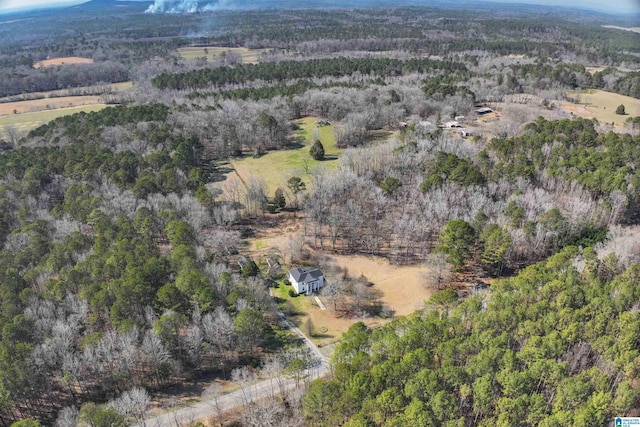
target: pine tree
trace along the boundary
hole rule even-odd
[[[324,159],[325,153],[324,147],[323,147],[322,143],[318,140],[316,140],[313,145],[310,149],[310,154],[313,159],[318,161]]]

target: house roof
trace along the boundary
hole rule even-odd
[[[310,268],[297,268],[289,270],[289,273],[295,281],[299,283],[304,282],[311,280],[317,279],[323,276],[322,272],[318,269]]]
[[[492,112],[494,111],[490,108],[484,107],[483,108],[479,108],[475,110],[476,113],[483,114]]]

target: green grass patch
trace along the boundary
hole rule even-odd
[[[4,116],[0,116],[0,127],[13,125],[19,130],[23,132],[27,132],[60,117],[77,113],[82,111],[87,112],[92,112],[104,109],[107,105],[101,104],[95,105],[73,107],[50,110],[45,110],[37,112],[17,114],[8,115]]]
[[[579,98],[579,103],[585,106],[585,107],[591,114],[577,114],[580,116],[588,118],[594,117],[602,124],[606,123],[610,124],[613,123],[621,128],[628,117],[640,116],[640,99],[600,90],[591,89],[579,92],[573,91],[570,96]],[[615,110],[620,105],[625,105],[626,115],[619,115],[615,114]]]
[[[272,288],[273,295],[276,297],[280,308],[282,310],[288,315],[290,314],[286,312],[286,302],[289,301],[295,308],[296,313],[301,315],[305,313],[307,309],[304,307],[305,297],[300,295],[293,297],[289,296],[289,290],[294,288],[291,286],[281,286],[277,288]]]
[[[273,197],[275,190],[279,187],[286,189],[288,179],[293,176],[302,177],[308,187],[311,183],[311,178],[307,173],[318,167],[330,169],[335,169],[338,163],[338,159],[344,150],[337,147],[335,138],[333,124],[328,126],[316,127],[317,117],[307,117],[296,121],[300,128],[296,135],[302,144],[299,148],[271,151],[257,159],[249,156],[239,159],[235,159],[230,164],[247,183],[251,175],[258,176],[264,180],[268,197]],[[309,154],[309,150],[313,142],[314,127],[318,129],[317,134],[325,149],[325,160],[315,161]]]

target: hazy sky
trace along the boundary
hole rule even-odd
[[[614,0],[609,2],[601,0],[506,0],[483,0],[486,1],[498,1],[514,3],[525,3],[543,5],[557,5],[562,6],[585,7],[611,12],[631,12],[640,13],[640,0]],[[0,11],[4,11],[14,9],[21,9],[50,6],[55,3],[72,4],[84,3],[84,0],[63,0],[59,1],[53,0],[0,0]],[[425,0],[425,4],[429,4],[429,0]],[[310,6],[313,2],[309,0]],[[206,4],[206,0],[201,3]],[[348,0],[344,3],[348,4]]]
[[[50,6],[53,4],[76,4],[85,2],[83,1],[67,1],[69,2],[62,1],[40,0],[0,0],[0,10],[20,9],[24,9],[36,7],[45,7]]]

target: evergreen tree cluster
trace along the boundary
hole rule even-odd
[[[314,426],[469,426],[604,426],[617,416],[628,414],[640,405],[640,388],[636,382],[640,348],[637,338],[640,329],[640,314],[635,308],[640,300],[640,265],[636,264],[614,277],[605,263],[597,258],[593,250],[570,247],[545,261],[522,270],[516,277],[495,282],[489,294],[479,294],[458,302],[454,292],[452,298],[436,294],[427,309],[374,330],[358,322],[345,334],[332,359],[332,378],[314,382],[303,400],[307,423]],[[581,272],[573,266],[576,256],[586,262]]]
[[[365,75],[372,75],[383,76],[439,70],[447,72],[463,72],[467,70],[466,66],[460,62],[423,59],[411,59],[404,61],[388,58],[351,58],[342,57],[338,58],[317,59],[298,61],[267,62],[255,64],[244,64],[231,67],[207,68],[177,74],[163,73],[153,78],[151,83],[160,90],[170,89],[179,90],[200,88],[212,85],[219,86],[227,84],[239,84],[256,80],[263,80],[268,82],[329,76],[336,77],[352,75],[356,72]]]

